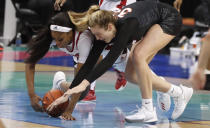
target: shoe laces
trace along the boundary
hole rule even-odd
[[[178,106],[179,106],[183,105],[184,99],[183,95],[184,97],[184,90],[182,88],[182,94],[180,96],[174,97],[173,96],[174,103]]]
[[[182,97],[175,97],[173,98],[174,100],[174,104],[175,102],[176,106],[180,106],[176,108],[181,108],[181,107],[183,104],[183,99],[179,99]]]
[[[137,104],[136,107],[138,109],[132,110],[134,111],[128,112],[131,114],[140,112],[142,109],[143,108],[140,108]]]

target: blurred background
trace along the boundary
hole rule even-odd
[[[6,40],[3,42],[7,45],[10,45],[15,43],[14,37],[17,36],[17,32],[20,32],[23,39],[22,40],[22,44],[27,43],[27,42],[31,36],[37,30],[30,30],[32,25],[34,28],[32,29],[39,29],[34,27],[41,27],[38,25],[41,25],[46,24],[49,18],[53,15],[54,11],[53,6],[54,0],[5,0],[1,0],[0,3],[0,38]],[[194,18],[194,14],[197,7],[199,7],[204,0],[183,0],[183,3],[181,7],[181,15],[185,18]],[[67,0],[67,1],[64,6],[63,10],[68,10],[70,9],[78,12],[79,11],[85,11],[91,3],[89,1],[75,0]],[[162,2],[169,3],[167,4],[173,5],[174,0],[159,0]],[[92,3],[97,3],[97,0],[92,0]],[[27,23],[19,23],[21,22],[29,22]]]
[[[183,0],[180,12],[183,18],[183,25],[181,33],[170,42],[165,48],[161,50],[156,58],[152,63],[153,70],[157,69],[159,73],[162,72],[166,74],[171,71],[172,67],[168,67],[168,72],[165,71],[165,66],[161,60],[168,66],[175,66],[177,72],[177,66],[182,73],[181,77],[187,78],[193,71],[196,64],[202,42],[202,39],[205,35],[209,27],[208,25],[210,22],[210,15],[208,11],[208,7],[206,2],[210,0]],[[53,7],[55,0],[0,0],[0,46],[2,51],[4,47],[16,48],[15,50],[19,49],[24,51],[27,47],[28,42],[43,26],[47,24],[50,17],[56,13]],[[81,12],[86,11],[91,4],[97,4],[99,0],[67,0],[63,7],[61,11],[72,10],[77,12]],[[174,0],[158,0],[173,6]],[[19,61],[23,61],[23,59],[16,58]],[[163,66],[163,68],[160,68],[160,62]],[[61,65],[64,66],[72,66],[70,65]],[[156,64],[155,60],[159,61]],[[159,70],[159,69],[164,69],[160,71]],[[60,63],[60,60],[57,62]]]

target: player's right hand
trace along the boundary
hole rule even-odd
[[[34,95],[31,99],[31,105],[33,109],[37,112],[44,112],[43,107],[38,103],[43,100],[41,99],[43,98],[38,97],[40,96]]]
[[[60,11],[62,6],[63,6],[66,1],[67,0],[56,0],[54,4],[54,8],[55,10]]]
[[[61,115],[61,119],[66,120],[76,120],[69,112],[65,112]]]

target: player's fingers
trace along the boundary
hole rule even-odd
[[[60,118],[64,120],[66,120],[64,115],[63,114]]]
[[[73,116],[69,115],[64,115],[60,117],[63,119],[66,120],[76,120]]]
[[[56,0],[55,3],[57,3],[59,5],[61,2],[61,0]]]
[[[69,120],[76,120],[73,116],[69,116],[68,119]]]
[[[39,101],[42,101],[42,98],[39,96],[37,96]]]
[[[61,0],[60,7],[62,7],[66,1],[67,0]]]
[[[32,106],[35,111],[38,112],[43,112],[43,107],[42,109],[41,105],[37,104],[37,105]]]
[[[71,120],[75,120],[77,119],[71,116]]]
[[[180,13],[181,4],[180,2],[177,6],[177,9]]]
[[[59,4],[55,3],[54,5],[54,9],[58,11],[60,10],[60,8]]]
[[[179,10],[178,9],[178,3],[175,1],[173,4],[175,9]]]
[[[48,112],[52,111],[52,109],[56,107],[56,105],[54,101],[53,103],[48,106],[47,109]]]

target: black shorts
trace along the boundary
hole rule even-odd
[[[165,33],[171,35],[176,35],[180,33],[182,25],[182,18],[180,14],[176,9],[171,6],[169,6],[163,3],[159,3],[161,4],[158,4],[158,9],[160,13],[160,20],[159,24],[163,30],[164,32]]]

